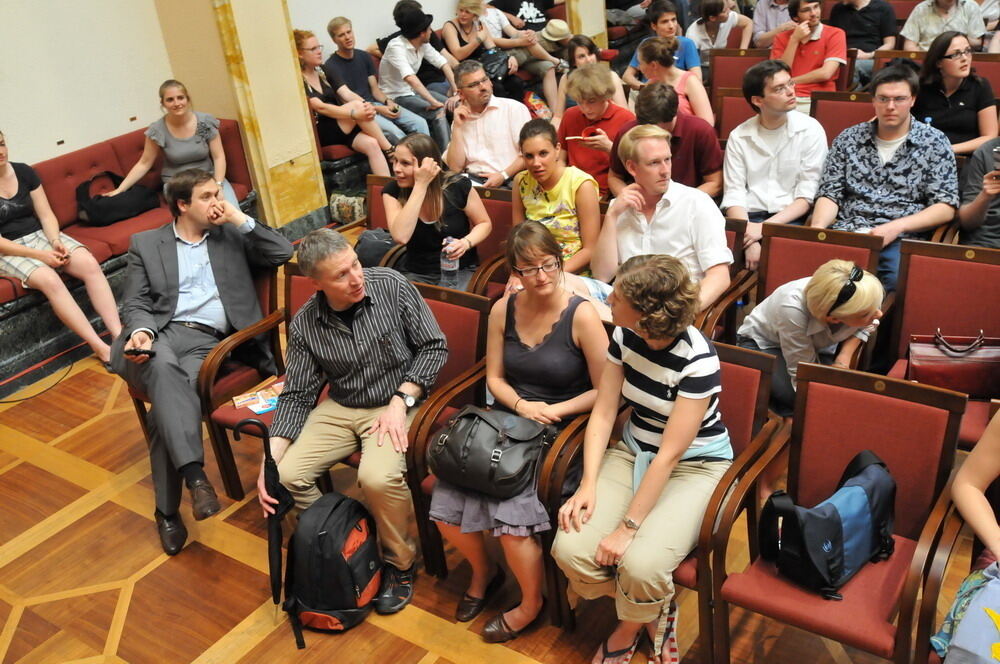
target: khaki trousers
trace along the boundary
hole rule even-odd
[[[597,482],[595,511],[580,531],[557,532],[551,554],[567,577],[575,592],[587,600],[609,595],[615,597],[617,617],[622,621],[647,622],[657,619],[675,595],[672,572],[694,548],[707,504],[719,480],[730,465],[730,461],[684,462],[677,464],[656,503],[645,519],[617,567],[596,565],[595,556],[599,542],[619,526],[633,497],[632,476],[634,456],[622,442],[605,453]]]
[[[380,447],[376,436],[365,435],[386,407],[366,409],[345,407],[328,398],[317,406],[309,415],[302,431],[277,465],[282,484],[287,487],[295,499],[297,509],[304,509],[313,504],[322,494],[315,484],[319,475],[360,449],[362,456],[358,472],[358,485],[362,489],[366,503],[375,520],[385,561],[400,569],[407,569],[413,564],[416,554],[415,542],[409,533],[413,512],[411,497],[405,478],[405,456],[395,451],[387,437]],[[407,425],[411,423],[418,409],[412,407],[407,414]]]

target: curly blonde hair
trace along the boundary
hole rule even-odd
[[[692,279],[686,266],[679,259],[666,255],[643,255],[630,258],[619,267],[615,283],[615,291],[641,314],[638,323],[639,331],[653,339],[664,339],[677,336],[693,323],[698,311],[699,301],[699,284]]]

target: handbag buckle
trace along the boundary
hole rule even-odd
[[[503,451],[499,448],[494,448],[491,453],[490,459],[493,464],[499,463]]]

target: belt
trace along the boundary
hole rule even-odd
[[[223,339],[227,336],[222,332],[213,327],[201,323],[190,321],[172,321],[173,324],[177,324],[192,329],[208,334],[219,340]]]

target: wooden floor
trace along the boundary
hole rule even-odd
[[[504,646],[484,644],[478,635],[489,616],[517,600],[511,583],[480,619],[465,625],[451,618],[469,569],[449,550],[452,573],[445,582],[419,575],[413,605],[393,617],[371,616],[364,624],[344,635],[307,634],[308,649],[298,652],[283,614],[276,614],[269,597],[264,526],[253,492],[237,504],[223,497],[223,512],[199,524],[189,518],[189,504],[182,506],[190,536],[186,548],[172,559],[161,552],[153,521],[153,494],[143,438],[122,381],[108,375],[93,358],[78,363],[56,387],[26,402],[0,405],[0,660],[4,662],[256,663],[301,662],[432,664],[587,662],[615,621],[611,601],[581,603],[577,631],[570,633],[545,625]],[[881,660],[738,611],[733,614],[733,662],[814,663],[876,662]],[[696,596],[682,590],[680,640],[684,662],[698,662]],[[245,486],[251,490],[260,453],[254,444],[236,445]],[[968,564],[968,540],[951,572],[947,590],[953,592]],[[353,494],[351,470],[335,473],[338,488]],[[36,393],[56,380],[54,376],[14,397]],[[221,488],[209,451],[207,471]]]

